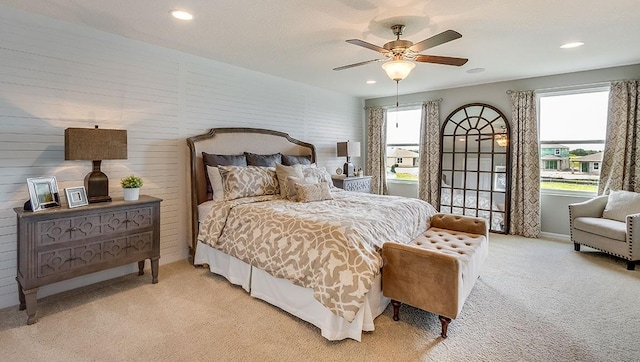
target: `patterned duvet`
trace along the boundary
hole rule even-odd
[[[304,203],[285,200],[275,196],[252,197],[217,202],[201,226],[198,240],[269,273],[274,277],[287,279],[297,285],[313,289],[314,298],[335,314],[352,322],[365,300],[365,296],[383,264],[379,251],[383,243],[389,241],[407,243],[428,228],[430,217],[437,211],[423,200],[348,192],[332,189],[333,200]]]

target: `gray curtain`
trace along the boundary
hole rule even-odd
[[[512,110],[511,139],[511,188],[512,186],[510,205],[510,233],[527,237],[539,237],[541,228],[540,221],[540,165],[535,95],[533,91],[519,91],[511,93]]]
[[[640,192],[640,186],[637,180],[640,175],[640,142],[638,138],[640,134],[640,113],[638,109],[640,101],[639,94],[640,80],[624,81],[612,82],[609,97],[607,130],[598,190],[599,195],[606,194],[611,190],[624,190]]]
[[[432,204],[434,207],[439,208],[439,195],[440,187],[439,183],[440,161],[440,129],[439,108],[440,100],[426,101],[422,107],[422,117],[419,150],[419,190],[418,194],[419,198]]]
[[[386,116],[387,112],[385,108],[377,107],[375,108],[366,108],[367,120],[367,145],[366,174],[372,176],[372,193],[385,195],[388,194],[386,180]]]

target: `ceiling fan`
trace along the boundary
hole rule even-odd
[[[459,38],[463,35],[450,29],[415,44],[410,41],[400,39],[405,26],[400,24],[392,25],[391,29],[396,37],[396,40],[388,42],[381,47],[358,39],[350,39],[345,42],[376,51],[384,55],[384,58],[374,59],[335,68],[333,70],[338,71],[367,64],[373,62],[391,60],[383,65],[383,67],[391,79],[398,81],[405,78],[416,64],[406,60],[411,60],[419,62],[458,66],[464,65],[469,59],[452,57],[428,55],[418,54],[424,50],[429,49]],[[405,72],[396,73],[396,69],[386,69],[389,68],[397,68],[393,65],[401,65]]]

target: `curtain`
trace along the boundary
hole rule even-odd
[[[640,134],[640,113],[638,109],[640,101],[639,94],[640,80],[612,82],[609,97],[607,130],[598,190],[599,195],[605,194],[612,190],[624,190],[640,192],[640,184],[636,181],[640,174],[640,142],[638,138]]]
[[[372,176],[372,193],[385,195],[388,194],[386,182],[386,126],[386,109],[379,107],[374,108],[367,108],[367,146],[366,173]]]
[[[439,107],[440,100],[426,101],[422,107],[422,118],[420,134],[419,155],[419,187],[418,194],[419,198],[432,204],[434,207],[439,208],[439,195],[440,187],[439,183],[440,161],[440,130]]]
[[[541,228],[540,187],[540,165],[535,95],[533,91],[519,91],[511,93],[512,111],[511,158],[512,162],[511,169],[511,188],[512,186],[510,205],[510,233],[527,237],[539,237]]]

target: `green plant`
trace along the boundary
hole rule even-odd
[[[125,188],[138,188],[142,187],[143,183],[142,179],[139,177],[132,175],[131,175],[124,178],[120,181],[122,187]]]

